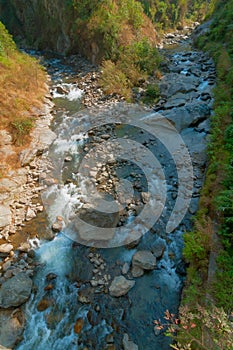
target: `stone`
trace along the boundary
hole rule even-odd
[[[16,249],[22,252],[28,252],[31,248],[30,244],[28,242],[25,242],[21,243],[19,247]]]
[[[138,350],[138,346],[132,341],[129,340],[129,338],[128,334],[125,333],[123,337],[123,346],[124,350]]]
[[[59,86],[56,87],[56,90],[58,94],[67,94],[68,92],[64,87],[59,85]]]
[[[152,250],[153,255],[157,258],[161,258],[163,255],[166,248],[166,244],[165,240],[164,240],[160,238],[158,238],[155,242],[153,247]]]
[[[8,131],[4,130],[0,130],[0,148],[1,146],[10,145],[12,142],[12,137]]]
[[[37,310],[41,312],[46,310],[51,304],[51,301],[47,299],[42,299],[38,304],[37,306]]]
[[[132,264],[134,268],[136,266],[144,270],[151,270],[155,269],[156,265],[156,257],[149,251],[147,251],[143,250],[145,251],[139,251],[137,252],[133,255]]]
[[[62,231],[63,227],[63,223],[61,221],[57,222],[59,221],[55,222],[54,222],[52,226],[52,230],[55,232],[59,232]]]
[[[81,318],[77,319],[77,320],[74,326],[74,331],[76,334],[80,334],[80,333],[82,329],[84,324],[84,320]]]
[[[81,241],[86,242],[90,244],[92,240],[95,243],[99,241],[103,243],[109,241],[114,238],[115,228],[119,220],[119,212],[117,211],[110,213],[106,213],[94,210],[92,207],[86,204],[82,208],[79,212],[79,218],[75,218],[75,227],[80,237]]]
[[[0,205],[0,229],[5,227],[11,224],[11,211],[8,205]]]
[[[5,282],[2,285],[0,289],[0,307],[3,308],[16,307],[21,305],[27,301],[30,296],[32,287],[32,281],[30,277],[24,272],[22,272],[17,275],[9,279]]]
[[[9,243],[4,243],[6,244],[1,244],[0,247],[0,253],[7,254],[9,254],[11,250],[12,252],[13,248],[13,245]]]
[[[141,268],[137,266],[134,266],[133,265],[132,270],[131,272],[133,277],[138,278],[136,277],[140,277],[144,274],[144,270]]]
[[[150,198],[150,194],[147,192],[141,192],[141,195],[142,201],[144,204],[148,203]]]
[[[54,273],[48,273],[50,274],[46,275],[46,280],[49,281],[53,280],[57,278],[57,275]]]
[[[122,268],[122,274],[124,275],[128,273],[130,267],[128,263],[127,262],[125,263],[124,264]]]
[[[119,297],[124,295],[127,294],[130,289],[135,285],[135,281],[132,281],[128,280],[123,276],[118,276],[114,278],[109,288],[109,292],[111,296],[115,297]]]
[[[10,350],[11,348],[15,348],[16,344],[20,341],[23,331],[24,327],[24,322],[25,322],[23,314],[19,309],[15,310],[0,310],[0,350]]]
[[[30,207],[28,207],[26,214],[26,221],[30,221],[32,219],[36,217],[36,214],[34,210]]]

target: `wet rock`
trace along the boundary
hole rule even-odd
[[[55,222],[54,222],[52,226],[52,230],[55,232],[61,232],[63,228],[63,223],[61,221],[57,221]]]
[[[124,263],[123,267],[122,268],[122,274],[125,275],[128,273],[130,267],[128,263]]]
[[[132,341],[129,340],[129,338],[128,334],[125,333],[123,337],[123,346],[124,350],[138,350],[138,346]]]
[[[156,257],[149,251],[139,251],[135,253],[132,260],[132,266],[135,267],[137,266],[138,267],[144,270],[153,270],[156,266]]]
[[[158,239],[157,239],[152,249],[153,255],[157,258],[161,258],[163,255],[166,248],[166,244],[164,240],[160,238]]]
[[[147,192],[141,192],[141,195],[142,201],[144,204],[148,203],[150,198],[150,194]]]
[[[5,227],[11,224],[11,213],[10,209],[8,205],[0,205],[0,229]]]
[[[28,252],[31,248],[30,244],[28,242],[25,242],[21,243],[19,247],[16,249],[22,252]]]
[[[59,86],[56,87],[56,90],[58,94],[67,94],[68,92],[64,87],[59,85]]]
[[[132,281],[128,280],[123,276],[118,276],[116,277],[115,277],[111,284],[109,288],[109,292],[111,296],[118,297],[122,296],[128,293],[129,290],[135,285],[135,281]]]
[[[19,306],[27,301],[30,296],[32,287],[32,282],[31,278],[25,273],[23,272],[9,279],[5,282],[3,283],[0,289],[0,307],[4,308],[15,307]]]
[[[54,273],[50,273],[46,276],[46,280],[49,281],[53,280],[57,278],[57,275]]]
[[[133,266],[132,269],[132,276],[136,278],[137,277],[141,277],[144,273],[144,269],[141,268],[137,266]]]
[[[84,320],[81,318],[77,319],[77,320],[74,326],[74,331],[76,334],[80,334],[84,324]]]
[[[50,307],[51,303],[51,301],[47,299],[42,299],[38,304],[37,306],[37,310],[41,312],[46,310],[46,309]]]
[[[13,245],[8,243],[4,243],[6,244],[1,244],[0,247],[0,253],[7,254],[9,254],[11,250],[12,252],[13,248]]]
[[[15,347],[22,335],[24,327],[24,317],[22,313],[19,309],[15,309],[17,310],[0,310],[0,350],[7,350]]]

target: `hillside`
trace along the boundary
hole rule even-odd
[[[14,42],[2,23],[0,23],[0,83],[0,105],[1,109],[0,130],[5,129],[11,133],[15,147],[19,147],[26,144],[29,139],[29,133],[34,124],[34,118],[36,115],[36,108],[40,107],[43,100],[46,89],[45,83],[46,79],[45,73],[36,61],[27,55],[18,51]],[[5,161],[15,164],[17,161],[17,156]],[[4,156],[2,159],[2,163],[4,163]],[[2,166],[4,169],[4,164]]]

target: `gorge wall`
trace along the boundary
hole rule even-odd
[[[0,20],[6,25],[8,29],[15,38],[19,40],[25,37],[27,45],[39,49],[46,49],[62,53],[70,52],[74,50],[78,50],[78,41],[73,32],[72,31],[72,24],[74,21],[74,14],[72,6],[69,5],[69,1],[58,0],[54,1],[42,0],[24,0],[20,1],[16,0],[10,0],[8,1],[1,1],[0,8]]]

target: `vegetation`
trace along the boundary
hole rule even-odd
[[[106,93],[114,93],[123,95],[129,100],[131,93],[131,88],[138,85],[140,80],[144,79],[159,67],[160,60],[156,47],[155,49],[156,35],[152,23],[144,13],[142,4],[135,0],[108,0],[96,1],[92,4],[86,6],[84,1],[73,1],[73,6],[76,12],[77,17],[75,27],[80,36],[85,36],[85,40],[92,44],[92,56],[91,58],[93,62],[102,62],[102,77],[100,82]]]
[[[209,11],[213,8],[214,0],[210,1],[196,0],[191,1],[189,0],[174,0],[170,1],[166,0],[140,0],[144,8],[145,13],[149,16],[155,25],[157,29],[168,29],[172,27],[181,26],[190,21],[202,21],[207,13]]]
[[[214,112],[212,119],[211,137],[209,147],[209,163],[204,186],[202,191],[198,213],[195,222],[193,232],[185,234],[185,242],[184,255],[189,264],[186,286],[182,303],[185,307],[186,314],[181,307],[180,319],[181,325],[186,322],[188,316],[194,322],[195,327],[178,326],[178,344],[172,347],[176,349],[232,349],[232,322],[233,300],[233,196],[233,92],[233,25],[232,0],[217,2],[210,31],[198,39],[196,45],[201,49],[207,50],[215,60],[217,72],[217,82],[214,93],[215,97]],[[210,277],[209,273],[210,255],[215,258],[217,267],[214,275]]]
[[[32,107],[39,106],[43,99],[46,90],[45,85],[45,73],[35,60],[25,54],[18,51],[13,40],[2,23],[0,21],[0,104],[1,108],[0,129],[7,128],[12,134],[16,145],[21,145],[28,140],[29,132],[33,126],[34,119],[32,115]]]
[[[231,322],[223,309],[212,306],[208,308],[198,305],[197,304],[196,313],[191,312],[187,306],[180,308],[180,315],[177,319],[174,314],[172,314],[168,311],[166,311],[164,316],[165,322],[161,322],[161,320],[154,320],[155,326],[158,331],[165,329],[166,330],[166,334],[176,340],[176,345],[172,344],[171,347],[176,350],[190,350],[194,349],[209,350],[207,349],[216,350],[232,350],[232,344],[233,330]]]

